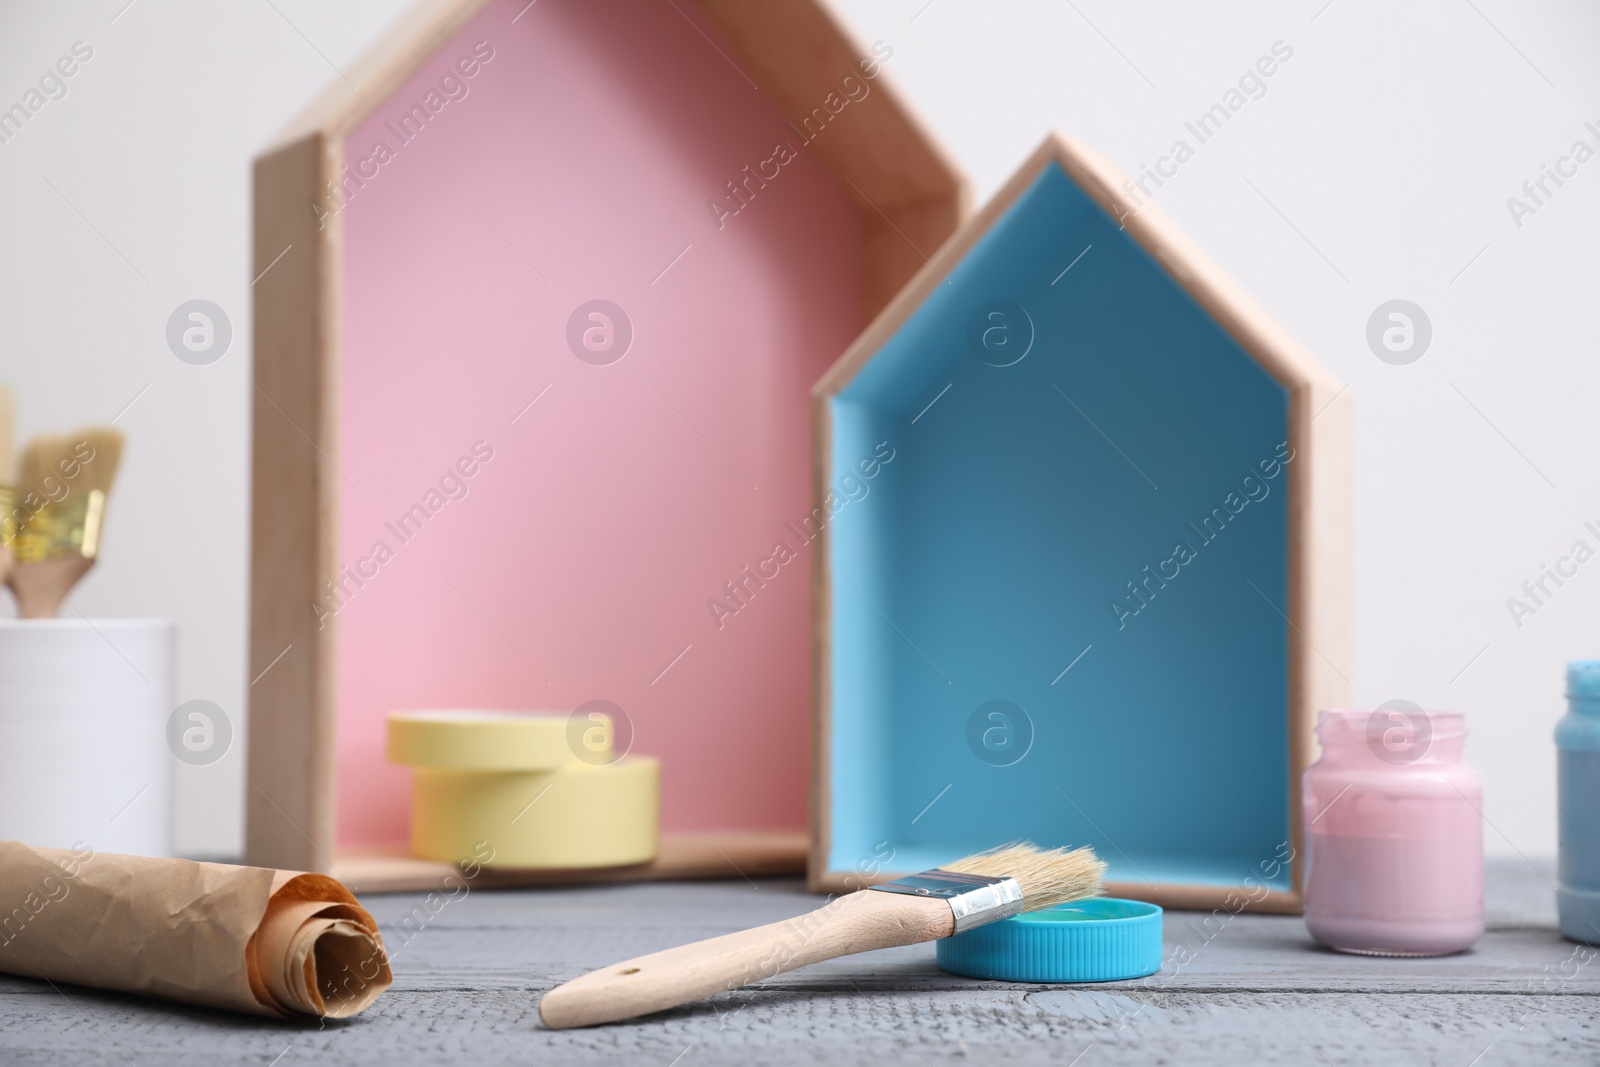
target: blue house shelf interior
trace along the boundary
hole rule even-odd
[[[1044,846],[1091,844],[1109,864],[1110,892],[1170,905],[1212,907],[1243,898],[1280,911],[1301,907],[1299,774],[1309,760],[1314,710],[1347,702],[1350,406],[1341,388],[1119,173],[1068,138],[1053,135],[987,208],[956,234],[817,386],[816,761],[811,880],[818,889],[845,888],[1022,838]]]

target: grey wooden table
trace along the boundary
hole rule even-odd
[[[1389,960],[1341,955],[1316,948],[1298,918],[1244,915],[1222,923],[1198,912],[1168,912],[1165,931],[1169,959],[1189,961],[1143,981],[1071,987],[970,981],[937,971],[931,945],[885,951],[797,971],[756,987],[633,1023],[556,1033],[541,1028],[535,1007],[539,994],[564,979],[632,955],[798,914],[818,903],[793,881],[664,884],[536,891],[472,891],[430,913],[415,895],[373,896],[365,901],[384,926],[396,976],[395,987],[355,1021],[317,1026],[246,1019],[101,992],[0,977],[0,1064],[382,1064],[466,1062],[489,1064],[628,1063],[683,1067],[720,1063],[884,1064],[888,1063],[1217,1064],[1263,1063],[1447,1065],[1451,1067],[1600,1062],[1600,962],[1595,951],[1562,940],[1555,929],[1550,867],[1514,861],[1490,865],[1489,932],[1469,954],[1434,960]]]

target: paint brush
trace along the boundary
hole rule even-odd
[[[12,515],[22,521],[11,537],[14,560],[7,580],[18,602],[19,615],[24,618],[54,618],[68,593],[92,566],[101,546],[107,496],[119,464],[123,442],[121,432],[104,427],[87,429],[71,436],[47,436],[30,439],[24,451]]]
[[[1043,850],[1029,844],[1014,844],[972,856],[946,866],[871,887],[833,901],[812,912],[790,920],[653,953],[589,973],[550,990],[540,1001],[539,1012],[545,1026],[556,1029],[603,1024],[662,1010],[759,981],[796,968],[858,952],[927,942],[1023,913],[1099,894],[1104,865],[1089,848]]]
[[[15,402],[13,390],[8,386],[0,384],[0,584],[5,583],[12,564],[11,534],[14,529],[14,521],[12,516],[15,473],[14,439],[15,423]]]

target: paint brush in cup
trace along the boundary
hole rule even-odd
[[[613,1022],[678,1006],[703,997],[741,987],[802,966],[860,952],[932,941],[1012,916],[1099,894],[1104,865],[1089,848],[1043,850],[1028,844],[1017,844],[974,855],[952,864],[851,893],[801,917],[643,956],[589,973],[553,989],[539,1001],[540,1018],[549,1028],[568,1028]]]
[[[14,560],[7,580],[17,600],[19,615],[24,618],[54,618],[68,593],[93,565],[101,545],[107,497],[120,460],[124,438],[116,429],[104,427],[85,430],[70,436],[48,436],[31,439],[25,448],[13,506],[7,524]],[[12,532],[11,520],[20,518],[20,525]]]

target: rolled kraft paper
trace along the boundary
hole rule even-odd
[[[494,855],[484,866],[507,868],[597,868],[647,863],[655,857],[659,844],[659,760],[633,755],[602,766],[579,762],[552,772],[496,772],[447,770],[420,767],[413,770],[412,849],[417,856],[449,863],[480,854],[480,846],[487,843]]]
[[[550,771],[577,760],[573,744],[588,741],[589,732],[569,740],[569,731],[582,730],[583,722],[573,722],[568,715],[498,711],[434,710],[390,713],[387,723],[387,760],[392,763],[421,767],[507,771]],[[610,723],[606,721],[603,729],[592,732],[609,743]],[[609,747],[588,751],[608,752]]]
[[[0,840],[0,972],[134,993],[252,1014],[343,1018],[361,1011],[393,982],[376,922],[342,885],[323,875],[179,860],[98,853],[85,846],[59,851]]]

